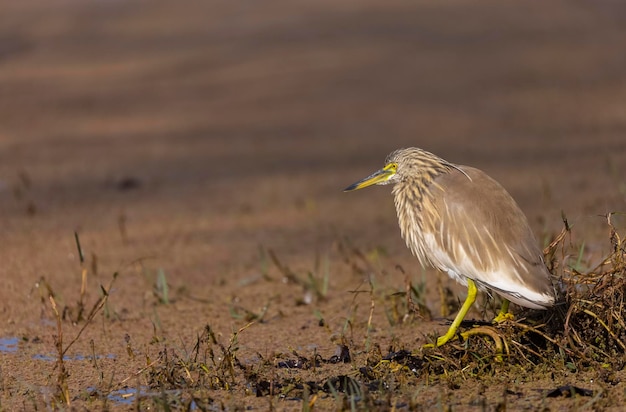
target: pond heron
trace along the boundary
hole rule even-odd
[[[448,274],[452,278],[468,288],[467,297],[446,334],[438,338],[435,345],[439,347],[455,337],[457,330],[476,298],[477,290],[492,290],[503,298],[502,308],[495,321],[507,320],[509,301],[531,309],[547,309],[555,304],[555,296],[549,273],[544,263],[543,256],[526,218],[514,200],[502,186],[479,169],[451,163],[427,151],[417,148],[405,148],[393,152],[387,157],[384,167],[371,175],[347,187],[344,191],[352,191],[374,185],[394,184],[392,191],[402,236],[411,251],[423,265],[429,265]]]

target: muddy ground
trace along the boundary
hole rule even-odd
[[[348,194],[341,189],[379,168],[390,150],[417,145],[456,163],[478,166],[502,183],[519,202],[543,247],[562,229],[562,211],[573,226],[572,243],[581,247],[581,265],[593,268],[610,249],[605,213],[626,210],[626,7],[619,1],[538,2],[513,4],[497,1],[257,1],[37,1],[0,4],[0,347],[0,405],[5,411],[63,406],[68,399],[75,410],[185,407],[237,410],[290,410],[351,408],[479,410],[602,407],[617,410],[626,405],[626,375],[619,371],[607,381],[596,368],[556,368],[536,376],[512,371],[466,372],[462,364],[449,376],[402,375],[395,388],[369,388],[379,403],[368,403],[348,391],[274,389],[272,385],[313,381],[320,385],[337,376],[355,376],[376,348],[384,355],[402,350],[417,351],[437,332],[445,331],[439,289],[448,287],[462,300],[465,292],[446,277],[420,267],[401,241],[389,188],[375,188]],[[172,356],[188,360],[196,346],[214,349],[212,381],[199,385]],[[434,316],[404,314],[406,283],[425,288],[419,299]],[[350,350],[350,362],[302,367],[297,358],[330,360],[342,344]],[[60,378],[56,317],[50,295],[59,311],[67,377]],[[566,384],[593,391],[591,395],[548,397],[550,391]],[[483,303],[471,315],[477,319],[490,319],[494,311]],[[169,366],[184,376],[165,385],[161,378]],[[234,354],[233,370],[218,367],[227,354]],[[79,235],[85,262],[79,260],[74,233]],[[614,224],[624,233],[626,218],[614,216]],[[109,293],[101,308],[102,287]]]

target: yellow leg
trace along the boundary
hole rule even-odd
[[[468,278],[467,280],[468,286],[468,293],[466,299],[454,320],[445,335],[438,337],[436,345],[430,344],[424,345],[424,347],[430,347],[441,346],[448,342],[449,340],[453,339],[456,334],[458,328],[472,306],[476,299],[477,289],[474,281]]]
[[[509,313],[508,308],[509,310],[509,304],[510,302],[508,300],[504,299],[499,314],[494,318],[493,323],[500,323],[507,320],[513,320],[514,318],[513,314]]]

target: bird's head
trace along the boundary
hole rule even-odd
[[[407,148],[396,150],[387,156],[384,167],[365,178],[347,187],[344,192],[361,189],[373,185],[383,185],[396,183],[404,180],[408,178],[418,178],[426,175],[430,175],[434,169],[451,166],[442,159],[428,152],[418,148]]]

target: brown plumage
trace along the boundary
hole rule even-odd
[[[525,216],[513,199],[502,186],[483,172],[475,168],[452,164],[429,152],[416,148],[395,150],[387,157],[384,168],[347,188],[346,191],[355,190],[374,184],[395,184],[392,190],[402,236],[408,247],[423,265],[430,265],[449,274],[452,278],[469,287],[468,298],[448,333],[438,341],[437,345],[443,344],[452,337],[475,298],[475,284],[481,289],[491,289],[506,299],[501,316],[508,311],[508,300],[525,307],[537,309],[545,309],[552,306],[555,300],[549,273],[544,265],[542,253]]]

